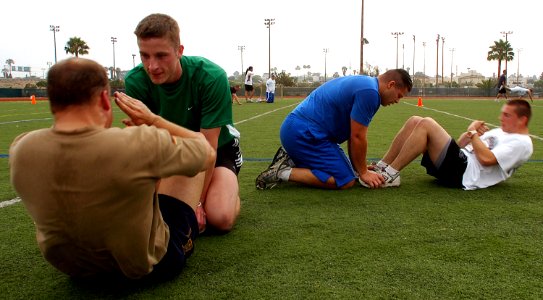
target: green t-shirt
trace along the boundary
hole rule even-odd
[[[170,121],[197,132],[202,128],[207,129],[222,127],[218,142],[219,147],[231,141],[238,133],[233,126],[230,87],[226,73],[220,66],[203,57],[191,56],[181,56],[182,76],[177,82],[159,85],[153,84],[142,65],[137,66],[127,73],[125,80],[126,94],[140,100],[148,106],[150,110]]]

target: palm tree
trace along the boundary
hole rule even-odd
[[[487,57],[487,61],[498,60],[498,77],[501,73],[501,64],[503,60],[512,61],[514,57],[514,52],[509,42],[501,39],[498,41],[494,41],[494,45],[488,47],[491,49],[488,53]]]
[[[89,53],[88,50],[90,49],[86,42],[82,40],[78,37],[73,37],[69,39],[69,40],[66,44],[65,48],[66,54],[70,53],[75,55],[76,58],[80,55],[84,55]]]
[[[7,59],[5,63],[9,66],[9,78],[13,77],[12,76],[11,69],[12,71],[12,65],[16,62],[12,59]]]
[[[346,66],[343,66],[342,69],[343,76],[347,76],[346,75],[347,70],[348,70]]]

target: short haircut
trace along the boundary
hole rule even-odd
[[[180,29],[176,20],[169,16],[170,15],[156,13],[149,15],[140,21],[135,30],[134,33],[138,39],[161,38],[167,38],[172,44],[174,48],[178,48],[181,44],[180,37]]]
[[[413,85],[412,79],[407,71],[403,69],[393,69],[387,71],[381,75],[382,79],[388,82],[389,81],[395,81],[397,86],[401,88],[407,88],[407,92],[411,92]]]
[[[531,118],[532,113],[530,104],[526,100],[522,99],[513,99],[509,101],[504,104],[511,106],[514,106],[515,110],[515,114],[516,113],[518,117],[526,117],[527,119],[527,124],[528,124]]]
[[[104,90],[109,90],[109,84],[106,69],[94,61],[82,58],[70,58],[61,61],[51,67],[47,76],[47,90],[52,112],[60,111],[71,105],[80,105],[90,103],[91,99],[100,93]]]

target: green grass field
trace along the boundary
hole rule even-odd
[[[196,241],[196,249],[183,273],[172,281],[160,283],[94,283],[74,281],[49,266],[41,256],[36,244],[33,225],[20,202],[0,208],[0,256],[0,297],[6,299],[93,299],[97,298],[160,299],[398,299],[541,299],[543,294],[543,184],[541,180],[543,156],[543,101],[536,100],[530,125],[534,146],[534,156],[509,181],[484,190],[466,191],[441,187],[415,162],[402,171],[402,187],[369,191],[359,187],[344,191],[317,190],[288,183],[271,190],[255,190],[254,179],[269,163],[279,145],[278,130],[283,119],[301,99],[278,100],[275,104],[247,104],[233,106],[236,125],[242,135],[242,146],[245,162],[239,176],[242,212],[232,233],[220,236],[203,236]],[[436,118],[456,139],[473,119],[482,119],[498,127],[499,104],[492,100],[454,99],[423,99],[424,107],[417,107],[417,98],[410,98],[396,105],[380,109],[370,126],[368,157],[376,160],[383,155],[394,135],[408,117],[414,114]],[[0,102],[0,203],[17,197],[10,185],[7,153],[11,141],[19,133],[53,124],[46,101],[33,105],[29,102]],[[115,125],[119,126],[122,115],[117,108]]]

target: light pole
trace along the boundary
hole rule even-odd
[[[452,51],[451,52],[451,73],[450,86],[452,89],[453,73],[453,59],[455,48],[452,48],[448,50]]]
[[[55,61],[55,65],[57,62],[57,58],[56,41],[56,32],[60,31],[59,30],[59,26],[54,25],[50,25],[50,31],[54,32],[53,33],[54,39],[54,47]]]
[[[268,77],[271,78],[271,25],[275,24],[274,20],[276,19],[267,18],[266,20],[265,18],[265,23],[263,23],[267,26],[269,33],[269,64],[268,73]]]
[[[135,58],[136,54],[132,54],[133,60],[133,67],[135,67]]]
[[[327,54],[329,50],[328,48],[324,48],[323,51],[325,55],[325,83],[327,80]]]
[[[362,74],[363,74],[363,49],[365,40],[364,37],[363,33],[364,25],[364,0],[362,0],[361,7],[361,35],[360,40],[361,44],[360,49],[360,66],[359,73]]]
[[[399,42],[398,44],[399,38],[399,36],[405,34],[402,32],[392,32],[391,34],[393,35],[396,40],[397,44],[396,51],[396,69],[398,69],[398,48]]]
[[[445,37],[441,37],[442,43],[442,63],[441,82],[443,86],[444,83],[444,45]]]
[[[112,79],[116,79],[116,72],[115,55],[115,43],[117,42],[117,38],[115,37],[111,37],[111,41],[113,46],[113,70]]]
[[[245,46],[244,45],[240,45],[239,47],[238,45],[238,50],[240,51],[241,59],[241,71],[242,77],[244,73],[243,58],[243,51],[245,50]]]
[[[425,52],[426,42],[423,42],[423,90],[424,92],[425,82],[426,75],[425,72]]]
[[[519,82],[519,76],[520,72],[519,74],[520,57],[520,53],[523,49],[522,48],[518,48],[517,51],[517,78],[516,82],[517,80],[517,85],[521,84]]]
[[[436,74],[435,83],[436,87],[438,86],[439,70],[439,46],[440,34],[437,34],[436,45]]]
[[[506,46],[508,43],[508,35],[513,34],[513,32],[511,31],[503,31],[499,33],[503,34],[505,36]],[[505,59],[505,70],[507,70],[508,56],[508,51],[506,48]],[[507,75],[506,77],[506,83],[507,81]]]
[[[415,73],[415,52],[416,48],[415,47],[416,43],[415,39],[415,35],[413,35],[413,43],[414,41],[413,48],[413,64],[412,66],[413,70],[412,74],[413,78],[414,81]]]

